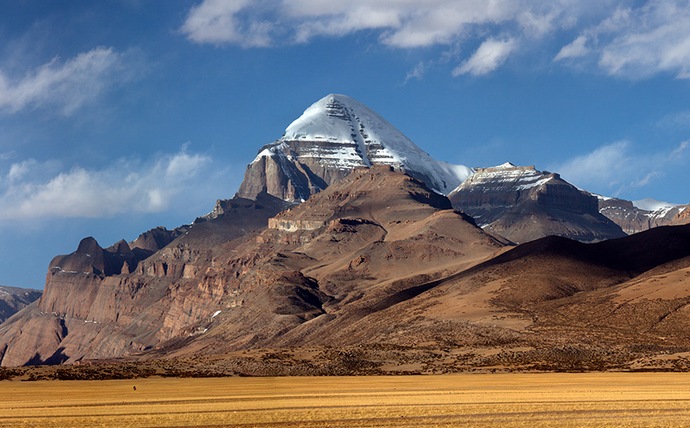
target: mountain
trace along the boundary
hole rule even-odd
[[[41,296],[41,291],[37,290],[13,287],[0,286],[0,324],[17,312],[30,304]]]
[[[212,211],[173,231],[158,226],[133,240],[103,247],[93,238],[84,238],[73,253],[54,257],[49,266],[43,296],[0,324],[0,366],[80,363],[75,370],[114,360],[154,365],[157,373],[216,375],[439,373],[467,370],[581,370],[690,369],[689,311],[690,299],[690,226],[663,226],[630,236],[599,212],[600,199],[563,181],[558,174],[507,164],[475,171],[434,161],[383,119],[353,99],[333,94],[312,105],[277,142],[263,148],[249,169],[236,197],[218,201]]]
[[[237,196],[252,199],[262,191],[287,201],[299,202],[322,190],[335,181],[344,177],[356,168],[378,165],[389,165],[423,181],[429,188],[446,195],[473,172],[470,168],[438,161],[432,158],[381,116],[356,100],[344,95],[329,94],[312,105],[296,120],[287,127],[283,136],[275,142],[263,147],[247,168],[244,180],[239,189]]]
[[[597,198],[586,192],[580,190],[563,180],[558,174],[539,171],[531,166],[525,167],[506,163],[497,167],[485,168],[477,168],[475,173],[449,194],[453,206],[471,216],[486,230],[505,237],[514,242],[521,243],[551,235],[568,237],[581,241],[590,242],[625,236],[621,228],[599,212]]]
[[[457,272],[491,257],[506,244],[483,233],[469,218],[453,210],[447,198],[432,191],[419,181],[383,165],[357,170],[305,202],[279,213],[249,199],[217,216],[192,225],[188,231],[151,256],[132,264],[133,270],[118,269],[92,239],[85,240],[73,254],[58,257],[52,262],[45,292],[39,303],[0,326],[0,347],[3,365],[73,362],[85,359],[120,357],[146,351],[177,355],[217,352],[276,345],[323,344],[326,337],[352,343],[353,337],[340,334],[345,327],[367,315],[424,291],[420,284]],[[261,218],[255,232],[235,233],[226,230],[224,243],[218,239],[218,232],[228,226]],[[58,262],[70,269],[53,265]]]
[[[468,370],[632,370],[648,368],[679,370],[690,369],[690,340],[687,335],[690,294],[690,226],[664,226],[628,237],[587,244],[553,235],[513,247],[486,234],[466,216],[450,208],[449,201],[413,178],[380,166],[356,171],[308,200],[269,218],[266,227],[220,244],[206,245],[207,231],[193,232],[198,224],[191,226],[186,245],[176,240],[140,264],[136,272],[108,276],[55,272],[40,304],[25,309],[0,327],[2,365],[46,362],[59,363],[128,356],[130,361],[175,360],[160,366],[170,367],[182,364],[197,373],[264,375],[272,374],[439,373]],[[199,224],[212,225],[224,215]]]
[[[656,227],[667,225],[680,225],[690,223],[690,205],[678,205],[665,203],[652,200],[645,200],[633,202],[622,199],[598,196],[599,212],[617,224],[628,234],[632,234],[647,230]]]

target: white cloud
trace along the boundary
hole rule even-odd
[[[680,111],[665,116],[656,123],[657,126],[663,129],[673,131],[685,131],[690,130],[690,111]]]
[[[587,40],[587,36],[581,35],[571,43],[563,47],[554,58],[554,61],[557,61],[570,58],[577,58],[585,56],[589,51],[586,46]]]
[[[583,29],[581,37],[588,35],[596,41],[588,52],[595,57],[599,68],[609,75],[635,79],[645,78],[662,73],[669,73],[678,78],[690,78],[690,8],[686,0],[657,0],[645,2],[636,7],[627,6],[625,1],[596,25]],[[576,46],[571,46],[573,52],[578,53]]]
[[[690,71],[690,9],[687,4],[681,5],[674,1],[651,2],[647,7],[631,12],[628,25],[620,31],[616,32],[610,42],[603,48],[599,62],[601,67],[609,73],[637,77],[643,77],[660,72],[670,72],[682,77]]]
[[[22,162],[12,164],[7,175],[7,178],[10,183],[13,183],[24,178],[29,171],[35,167],[36,163],[35,159],[30,159]]]
[[[195,43],[230,44],[249,48],[308,42],[318,37],[341,37],[363,31],[371,31],[382,45],[397,48],[426,48],[434,46],[453,46],[481,40],[505,40],[520,45],[520,55],[543,55],[556,61],[571,59],[560,63],[566,66],[577,66],[580,62],[611,75],[629,78],[642,78],[661,73],[670,73],[678,78],[690,78],[690,9],[686,0],[662,0],[635,2],[628,0],[431,0],[422,3],[412,0],[353,0],[340,2],[323,0],[205,0],[191,8],[180,30]],[[494,50],[494,60],[473,58],[454,70],[456,74],[480,75],[501,65],[507,53]],[[565,39],[571,40],[556,51],[547,50],[552,40]]]
[[[514,39],[502,40],[489,39],[483,42],[472,56],[462,64],[454,69],[452,74],[456,76],[464,74],[470,74],[476,76],[484,75],[492,72],[498,68],[516,48],[516,43]]]
[[[146,163],[136,160],[119,159],[104,169],[96,170],[77,166],[67,171],[62,170],[57,163],[52,161],[40,162],[32,159],[12,164],[4,175],[0,177],[0,221],[40,218],[63,218],[68,217],[95,218],[110,217],[118,214],[138,212],[143,213],[158,212],[175,207],[183,207],[191,199],[183,196],[186,192],[195,195],[206,180],[199,172],[207,170],[211,163],[210,156],[188,153],[184,147],[178,153],[160,156],[156,161]]]
[[[112,48],[99,47],[81,54],[63,62],[56,58],[36,69],[28,72],[20,79],[12,79],[0,70],[0,111],[14,113],[26,109],[34,109],[47,106],[57,107],[63,114],[68,115],[95,99],[110,86],[128,80],[132,77],[129,61],[128,55],[115,52]]]
[[[337,2],[322,0],[282,0],[273,2],[240,0],[230,1],[206,0],[191,9],[181,29],[189,39],[197,43],[234,44],[246,47],[266,46],[284,43],[305,43],[319,36],[338,37],[365,30],[378,30],[380,43],[399,48],[414,48],[454,43],[476,30],[485,31],[482,27],[503,24],[512,25],[529,34],[545,35],[564,16],[573,14],[579,7],[562,7],[556,5],[572,3],[564,0],[552,4],[531,0],[427,0],[424,4],[411,0],[353,0],[345,2]],[[254,26],[261,30],[255,32]]]
[[[226,44],[236,44],[246,47],[262,47],[271,44],[270,34],[272,25],[262,21],[254,16],[245,21],[236,15],[251,6],[257,7],[260,2],[253,2],[249,0],[206,0],[191,9],[182,27],[182,31],[193,41],[199,43]]]
[[[620,141],[604,146],[600,147],[590,153],[578,156],[566,162],[555,168],[565,179],[583,188],[597,184],[604,183],[609,183],[615,186],[619,185],[623,175],[628,175],[630,171],[621,171],[633,167],[629,154],[630,143],[626,141]]]
[[[690,142],[684,141],[671,150],[660,150],[654,153],[644,153],[636,152],[632,144],[627,141],[618,141],[598,148],[589,153],[575,157],[559,165],[552,167],[552,170],[558,172],[566,180],[581,188],[611,196],[617,196],[623,192],[649,185],[656,179],[665,176],[664,168],[668,168],[683,161],[685,152]]]

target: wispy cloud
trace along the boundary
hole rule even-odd
[[[426,62],[420,62],[408,72],[405,78],[404,83],[406,83],[413,79],[422,80],[429,66]]]
[[[181,29],[192,41],[199,43],[224,44],[235,44],[247,47],[265,47],[272,43],[271,32],[275,24],[261,21],[260,14],[261,8],[266,2],[245,0],[206,0],[191,9]]]
[[[571,43],[563,47],[558,53],[554,59],[556,61],[558,61],[570,58],[579,58],[584,56],[590,51],[586,46],[587,41],[588,37],[584,35],[580,35]]]
[[[22,77],[13,78],[0,71],[0,112],[13,113],[26,109],[35,109],[49,106],[56,108],[64,115],[70,115],[84,105],[96,99],[107,89],[132,78],[134,66],[131,53],[127,54],[119,53],[111,48],[99,47],[83,53],[65,61],[56,58],[34,70],[27,71]]]
[[[690,130],[690,110],[677,112],[667,115],[657,122],[656,125],[660,128],[667,130],[674,131],[685,131]]]
[[[674,164],[683,163],[690,142],[686,141],[682,142],[672,149],[663,150],[653,153],[645,153],[637,152],[635,147],[628,141],[620,141],[602,146],[589,153],[577,156],[551,168],[553,170],[560,173],[563,178],[579,187],[607,195],[616,196],[626,191],[647,186],[664,175],[664,169]]]
[[[191,41],[198,43],[231,44],[250,48],[309,42],[318,37],[341,37],[362,31],[370,31],[377,35],[379,43],[394,48],[425,48],[441,45],[450,46],[472,42],[493,43],[493,63],[488,56],[483,61],[476,51],[472,56],[458,59],[461,64],[454,68],[455,75],[478,75],[501,66],[507,54],[495,48],[508,48],[507,41],[520,46],[520,55],[546,55],[564,66],[585,64],[610,75],[628,78],[642,78],[661,73],[669,73],[679,78],[690,78],[690,8],[685,0],[662,0],[635,2],[628,0],[550,0],[432,0],[422,3],[404,0],[354,0],[343,2],[316,0],[204,0],[189,11],[181,30]],[[546,40],[570,39],[551,53],[544,48],[551,45]]]
[[[659,1],[651,1],[639,8],[622,9],[592,31],[600,38],[599,66],[609,74],[635,78],[642,78],[661,73],[670,73],[679,78],[690,78],[690,8],[687,1],[663,0]]]
[[[185,145],[178,153],[159,156],[155,161],[144,162],[134,159],[119,159],[103,169],[89,169],[79,166],[64,171],[57,161],[39,161],[32,159],[13,163],[0,177],[0,221],[33,219],[38,218],[102,218],[124,213],[145,213],[158,212],[173,208],[183,208],[189,199],[185,194],[194,196],[205,188],[207,182],[213,181],[212,173],[209,169],[213,163],[208,155],[188,153]]]
[[[516,48],[516,43],[514,39],[502,40],[489,39],[483,42],[472,56],[462,64],[452,71],[454,76],[463,74],[470,74],[476,76],[484,75],[494,71],[499,67]]]
[[[690,145],[690,141],[683,141],[673,150],[669,153],[668,160],[672,161],[675,160],[680,159],[683,157],[687,150]]]

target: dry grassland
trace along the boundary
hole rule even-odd
[[[530,427],[539,426],[608,426],[613,427],[690,426],[690,373],[599,373],[593,374],[468,374],[438,376],[275,378],[213,378],[207,379],[155,378],[101,381],[0,381],[0,426],[55,427],[171,427],[192,426],[215,427],[438,427],[461,426]]]

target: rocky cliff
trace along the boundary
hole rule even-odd
[[[74,253],[55,257],[49,265],[44,294],[35,304],[28,307],[0,326],[0,360],[4,366],[31,364],[74,362],[84,358],[110,358],[144,351],[165,340],[189,333],[190,326],[211,316],[214,305],[225,292],[226,277],[213,273],[216,253],[232,252],[233,243],[266,226],[268,218],[285,208],[284,202],[268,196],[260,196],[258,201],[239,199],[218,202],[224,212],[215,211],[206,218],[200,218],[192,225],[173,231],[157,228],[143,234],[130,244],[123,241],[104,249],[92,238],[84,238]],[[168,244],[164,242],[176,235]]]
[[[624,236],[623,230],[598,212],[598,200],[590,194],[576,188],[560,178],[558,174],[538,171],[533,167],[516,166],[507,163],[497,167],[476,169],[475,173],[448,195],[454,207],[470,215],[485,229],[518,243],[525,242],[551,235],[564,236],[586,242],[597,241]]]

